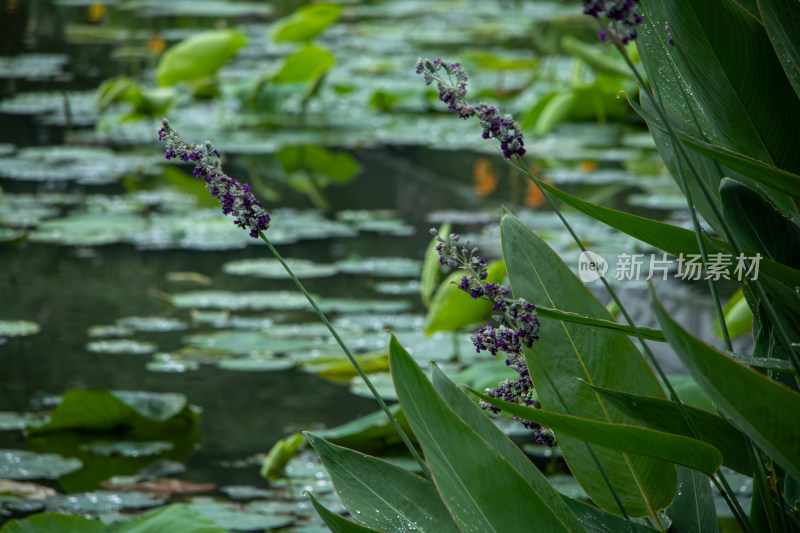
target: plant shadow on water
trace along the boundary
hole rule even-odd
[[[158,506],[173,493],[161,486],[120,505],[109,503],[123,491],[165,476],[217,487],[232,500],[259,500],[242,506],[195,496],[189,506],[236,531],[309,524],[310,508],[271,509],[270,501],[299,500],[308,487],[332,509],[337,501],[315,456],[300,455],[268,489],[258,470],[266,452],[288,434],[310,429],[334,442],[377,453],[399,443],[371,425],[323,432],[376,410],[352,372],[286,276],[264,260],[264,248],[216,212],[200,182],[156,155],[154,125],[168,106],[193,136],[218,138],[230,175],[250,182],[273,216],[270,236],[358,354],[387,398],[395,397],[387,372],[388,327],[421,364],[431,358],[478,390],[506,376],[503,364],[469,368],[477,360],[468,337],[439,331],[432,339],[420,334],[425,315],[418,280],[431,226],[451,221],[490,257],[499,258],[499,204],[518,207],[522,220],[542,232],[570,266],[578,265],[578,253],[536,192],[519,175],[492,161],[496,154],[449,118],[435,117],[402,55],[388,61],[382,54],[400,42],[404,53],[460,47],[479,36],[497,55],[473,51],[471,60],[498,74],[498,85],[483,87],[492,98],[510,88],[527,95],[518,106],[536,109],[535,101],[549,102],[569,71],[558,57],[547,66],[555,79],[525,78],[551,51],[546,42],[528,43],[529,25],[494,14],[503,11],[492,3],[456,30],[422,38],[426,2],[360,4],[326,34],[302,37],[335,51],[337,66],[294,85],[246,77],[253,72],[274,72],[291,49],[267,39],[278,13],[255,3],[205,2],[203,16],[145,1],[134,21],[128,6],[62,2],[23,3],[13,16],[27,19],[35,53],[23,52],[21,38],[4,43],[0,60],[0,186],[0,321],[30,320],[0,334],[0,450],[26,450],[80,459],[82,468],[56,461],[49,455],[22,457],[25,468],[41,460],[50,470],[11,479],[34,479],[68,493],[109,489],[96,498],[96,507],[51,496],[46,510],[85,512],[117,522],[121,511]],[[664,199],[678,196],[641,126],[547,123],[539,108],[528,124],[543,136],[527,146],[541,157],[541,177],[577,195],[657,219],[688,221],[676,202],[647,202],[655,191]],[[159,88],[150,87],[158,50],[212,26],[215,18],[246,28],[251,43],[210,82]],[[712,326],[691,285],[676,283],[667,307],[707,339]],[[39,413],[73,405],[68,390],[104,388],[75,411],[91,413],[97,406],[98,416],[41,432]],[[576,217],[575,226],[608,259],[634,245],[588,219]],[[577,35],[594,35],[559,2],[542,3],[538,10],[524,2],[527,15],[546,21],[562,17]],[[641,288],[620,284],[621,295],[641,326],[656,326]],[[518,49],[510,49],[482,29],[481,15],[491,14]],[[349,29],[358,26],[383,37],[368,54]],[[564,464],[538,447],[529,451],[539,465],[562,473]],[[96,111],[95,88],[123,71],[142,74],[105,84],[105,111]],[[140,391],[183,394],[124,401],[106,391]],[[14,501],[0,517],[42,510]],[[570,86],[577,96],[587,92],[588,74]],[[577,106],[561,119],[586,120],[587,111]],[[179,408],[166,419],[154,412],[177,401]],[[565,475],[562,491],[585,496]],[[385,29],[395,23],[418,41]],[[608,118],[628,117],[612,103]],[[522,443],[528,435],[504,425]],[[123,29],[135,31],[126,49]],[[543,58],[526,57],[531,45]]]

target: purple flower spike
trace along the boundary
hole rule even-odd
[[[627,44],[638,37],[637,27],[643,20],[636,9],[634,0],[583,0],[583,13],[602,21],[607,19],[607,26],[598,33],[600,41],[606,42],[615,37],[623,44]]]
[[[506,365],[517,371],[520,376],[518,380],[506,380],[497,388],[485,391],[489,396],[526,406],[535,406],[533,386],[524,354],[524,347],[530,348],[538,338],[539,324],[535,306],[522,298],[512,299],[510,289],[495,282],[486,282],[488,271],[485,259],[478,255],[478,248],[470,248],[469,241],[459,245],[460,236],[452,234],[446,239],[440,236],[434,227],[430,231],[437,242],[440,264],[465,270],[468,274],[460,279],[459,288],[475,299],[491,300],[496,316],[473,335],[473,343],[477,352],[487,351],[494,356],[502,351],[506,356]],[[532,430],[538,442],[553,445],[553,437],[539,425],[514,417],[527,428]],[[496,413],[497,409],[485,403],[481,406]]]
[[[165,141],[167,146],[165,154],[166,159],[177,158],[185,162],[192,162],[195,166],[193,176],[204,179],[209,194],[218,200],[224,215],[232,214],[236,219],[233,223],[244,229],[249,229],[251,238],[259,238],[258,232],[268,230],[271,218],[261,206],[250,191],[250,186],[227,176],[221,169],[220,154],[213,146],[210,141],[206,141],[202,146],[186,143],[171,126],[165,117],[158,132],[159,140]]]
[[[521,156],[526,153],[520,126],[510,115],[501,116],[495,107],[481,102],[477,107],[471,106],[466,99],[468,78],[466,72],[460,63],[452,63],[442,59],[432,60],[419,58],[416,64],[415,73],[423,75],[426,85],[431,85],[435,80],[439,93],[439,99],[448,105],[449,112],[458,112],[459,116],[464,119],[477,115],[483,129],[483,139],[498,139],[504,157],[509,159],[515,155]],[[442,70],[447,78],[442,75]]]

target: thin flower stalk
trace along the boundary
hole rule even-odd
[[[243,184],[225,174],[221,166],[221,157],[219,152],[208,140],[202,145],[185,142],[164,118],[158,134],[159,139],[166,142],[165,158],[170,159],[176,158],[195,165],[194,173],[196,177],[204,179],[207,188],[213,197],[218,198],[223,214],[235,216],[234,223],[243,229],[250,230],[250,237],[261,238],[286,271],[299,290],[306,298],[318,317],[330,332],[358,373],[427,477],[431,479],[429,468],[384,401],[348,347],[312,297],[264,233],[268,228],[271,218],[252,194],[248,184]]]

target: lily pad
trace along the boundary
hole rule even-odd
[[[156,498],[150,494],[134,491],[127,492],[115,491],[97,491],[88,493],[57,495],[50,496],[44,500],[46,508],[51,511],[66,513],[78,513],[82,514],[95,513],[128,509],[134,510],[155,507],[165,504],[164,500]]]
[[[148,456],[159,455],[174,448],[173,444],[169,442],[134,442],[116,441],[114,442],[95,442],[81,445],[78,449],[97,455],[131,457],[144,457]]]
[[[418,278],[421,272],[422,265],[421,261],[407,258],[393,258],[374,257],[370,258],[355,258],[343,260],[335,263],[341,272],[351,274],[401,278],[405,277]]]
[[[378,300],[331,298],[326,298],[321,300],[317,300],[318,305],[323,312],[328,313],[341,313],[345,314],[356,313],[400,313],[405,312],[411,309],[412,305],[410,301],[402,300]]]
[[[184,342],[193,347],[214,349],[229,354],[251,354],[255,353],[263,355],[269,353],[283,353],[310,349],[318,343],[313,339],[285,338],[275,338],[267,331],[222,331],[214,333],[197,334],[184,338]]]
[[[25,429],[29,423],[38,419],[38,416],[31,413],[0,412],[0,431],[19,430]]]
[[[408,280],[410,281],[400,282],[389,281],[376,283],[374,287],[375,291],[382,294],[399,295],[419,295],[421,286],[419,280]]]
[[[223,265],[223,271],[228,274],[274,279],[289,279],[289,276],[282,265],[275,259],[249,259],[229,262]],[[329,277],[337,273],[337,266],[320,264],[305,260],[295,259],[285,261],[299,279]]]
[[[117,355],[120,354],[143,355],[154,353],[157,349],[157,346],[153,344],[129,339],[118,339],[114,340],[110,340],[94,341],[86,344],[87,351],[94,353],[100,353]]]
[[[118,337],[124,337],[132,335],[135,332],[130,328],[119,325],[99,325],[97,326],[91,326],[87,331],[87,336],[95,338]]]
[[[194,511],[210,519],[217,524],[231,531],[259,531],[287,526],[292,524],[297,520],[292,516],[280,516],[273,514],[258,513],[244,507],[234,504],[220,502],[212,498],[202,497],[192,498],[192,502],[187,506]]]
[[[171,295],[172,304],[179,308],[245,310],[261,311],[269,309],[276,310],[301,310],[309,307],[308,301],[302,294],[284,291],[278,292],[243,292],[239,293],[224,291],[194,291]]]
[[[80,469],[83,465],[80,460],[73,458],[67,458],[54,454],[42,454],[30,451],[20,450],[0,450],[0,478],[19,480],[34,479],[57,479],[63,475]]]
[[[107,533],[108,529],[105,524],[99,521],[77,516],[72,516],[59,513],[44,513],[42,514],[37,514],[21,519],[12,520],[5,524],[2,529],[3,533],[31,533],[54,532],[87,533]]]
[[[11,337],[28,336],[33,335],[39,332],[41,328],[37,323],[29,321],[15,320],[0,320],[0,337]]]
[[[247,357],[243,358],[228,358],[220,360],[217,365],[219,368],[227,370],[251,372],[280,371],[291,369],[295,366],[295,362],[288,359],[278,359],[266,357]]]
[[[162,332],[179,331],[187,329],[187,324],[180,320],[172,318],[162,317],[133,317],[122,318],[117,320],[117,324],[123,327],[142,332]]]
[[[68,429],[109,430],[124,426],[135,428],[139,427],[148,428],[157,427],[162,424],[171,423],[184,427],[196,424],[200,416],[200,409],[188,404],[184,395],[176,393],[157,393],[138,391],[110,391],[96,387],[95,389],[72,389],[66,392],[61,403],[57,405],[45,423],[27,426],[29,434]]]
[[[152,372],[171,373],[182,373],[190,371],[196,371],[199,367],[199,362],[181,357],[176,357],[171,354],[165,353],[159,353],[154,355],[154,359],[146,364],[147,370]]]

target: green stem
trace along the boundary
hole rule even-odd
[[[316,303],[314,299],[308,292],[263,232],[259,230],[258,234],[273,254],[279,261],[300,291],[306,298],[322,322],[330,332],[352,364],[380,406],[414,458],[419,464],[423,472],[428,479],[432,479],[428,466],[399,424],[350,350],[341,338],[336,330]]]

